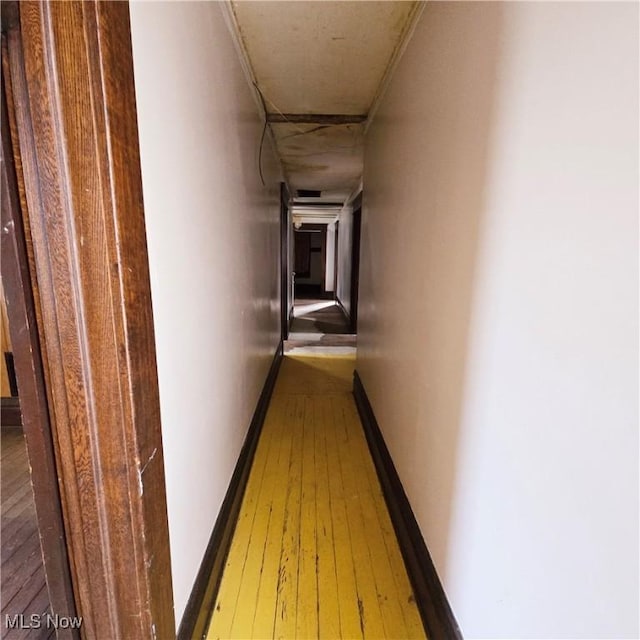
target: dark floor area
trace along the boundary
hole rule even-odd
[[[349,322],[339,305],[334,300],[312,299],[296,299],[294,307],[294,318],[291,324],[289,338],[285,343],[285,351],[309,347],[345,347],[352,348],[356,346],[356,335],[350,333]]]
[[[303,300],[296,300],[294,308],[294,318],[290,329],[291,333],[313,333],[336,334],[349,334],[349,324],[347,319],[342,311],[335,301],[331,301],[315,299],[305,299]]]
[[[55,628],[46,629],[45,614],[49,612],[49,602],[42,557],[25,441],[21,428],[3,428],[1,433],[0,468],[1,490],[1,581],[1,639],[11,640],[55,637]],[[11,618],[22,613],[24,626],[29,625],[32,613],[42,616],[43,628],[8,628],[7,617]]]

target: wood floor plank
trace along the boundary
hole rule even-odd
[[[304,418],[302,428],[302,465],[299,536],[299,547],[296,631],[296,638],[318,638],[318,591],[317,574],[318,568],[316,530],[316,498],[315,422],[314,407],[317,398],[306,396],[304,400]]]
[[[252,529],[259,506],[260,491],[270,450],[272,435],[271,429],[263,429],[257,446],[251,471],[248,480],[233,538],[225,565],[223,576],[217,597],[211,624],[208,633],[208,638],[230,638],[234,617],[237,607],[240,589],[246,564],[246,554],[251,539]],[[269,410],[267,418],[272,411],[273,405]]]
[[[292,431],[292,443],[290,463],[287,476],[283,478],[286,489],[286,501],[277,590],[276,612],[273,637],[281,639],[296,638],[296,630],[299,548],[299,528],[301,489],[302,461],[302,436],[304,416],[304,396],[297,395],[296,400],[296,408],[293,422],[290,427]]]
[[[31,535],[38,527],[35,517],[35,510],[32,503],[26,502],[21,505],[16,505],[16,511],[12,514],[10,518],[3,518],[1,531],[2,543],[2,563],[9,556],[13,554],[14,550],[18,547],[22,540]]]
[[[20,613],[24,610],[20,608],[24,602],[19,606],[13,606],[12,601],[17,596],[29,578],[42,567],[42,559],[37,532],[33,532],[16,551],[2,569],[2,605],[4,612],[9,613],[7,607],[11,606],[11,613]]]
[[[367,477],[368,472],[373,469],[373,464],[366,448],[366,443],[356,417],[352,412],[350,404],[354,401],[350,400],[342,405],[342,418],[349,427],[349,438],[351,445],[351,466],[356,483],[356,489],[360,498],[363,525],[366,532],[366,543],[375,580],[376,589],[386,637],[410,638],[405,619],[404,610],[400,601],[402,596],[397,584],[391,564],[384,531],[381,527],[375,504],[381,497]]]
[[[353,357],[285,356],[259,441],[208,632],[207,638],[321,638],[332,639],[426,638],[382,492],[351,393]]]
[[[19,529],[14,535],[7,539],[2,538],[2,572],[10,571],[9,565],[19,566],[22,557],[36,546],[36,542],[40,545],[38,529],[34,524],[33,520],[29,519],[25,519],[24,526]]]
[[[256,614],[264,607],[271,610],[273,617],[273,607],[259,598],[260,582],[263,571],[267,539],[272,510],[273,498],[278,489],[280,479],[277,467],[272,464],[266,464],[258,496],[258,507],[245,553],[245,566],[229,637],[241,639],[251,637]],[[271,459],[278,458],[280,453],[284,418],[283,401],[278,401],[272,409],[267,427],[270,433],[269,455]]]
[[[16,456],[22,456],[20,450],[20,446],[23,446],[25,441],[22,429],[12,429],[2,428],[2,446],[0,450],[0,459],[3,463],[9,459]]]
[[[291,457],[293,428],[290,426],[295,422],[296,402],[296,397],[286,397],[286,407],[278,440],[279,445],[274,487],[270,509],[270,516],[260,577],[258,599],[254,616],[251,637],[256,638],[268,638],[273,637],[274,633],[278,587],[279,571],[285,518],[286,498],[286,493],[280,489],[282,469],[289,469]]]
[[[0,615],[4,623],[6,614],[13,615],[24,614],[27,620],[31,614],[42,614],[49,609],[48,596],[34,502],[25,440],[21,430],[3,430],[1,434],[1,510],[0,535],[2,539],[1,566],[1,592],[0,599],[2,607]],[[17,630],[3,628],[3,640],[17,640],[22,637],[43,638],[50,634],[48,629]]]
[[[16,505],[20,506],[26,502],[31,502],[32,498],[32,488],[29,476],[23,476],[16,481],[2,485],[2,496],[3,496],[1,513],[4,515],[9,515]]]
[[[26,610],[40,616],[40,627],[36,628],[16,630],[16,634],[7,640],[39,640],[50,637],[51,627],[55,629],[55,625],[50,625],[46,615],[49,611],[49,599],[46,586],[43,584],[26,607]]]
[[[364,639],[389,637],[385,632],[377,582],[368,547],[368,532],[363,518],[361,500],[357,485],[353,463],[353,445],[350,441],[353,435],[343,417],[344,403],[342,399],[336,398],[332,404],[333,416],[338,434],[340,471],[347,501],[347,517],[351,540],[351,549],[355,570],[360,622]]]
[[[32,602],[36,596],[44,588],[46,592],[46,585],[44,571],[42,563],[37,563],[33,565],[33,572],[21,582],[13,595],[7,594],[7,601],[3,600],[1,615],[12,614],[15,612],[27,612],[40,614],[48,605],[48,601],[45,600],[43,608],[34,610],[31,606]],[[31,570],[30,566],[27,562],[23,568],[27,571]]]
[[[316,538],[318,562],[317,566],[318,602],[318,638],[338,638],[343,637],[341,632],[335,545],[332,517],[333,512],[331,499],[327,445],[327,426],[326,415],[328,411],[327,403],[324,398],[318,398],[314,405],[315,429],[316,482]]]
[[[333,408],[333,397],[327,397],[325,404],[325,424],[326,428],[329,481],[336,566],[341,632],[343,638],[363,638],[364,627],[361,623],[360,610],[360,598],[357,587],[351,536],[348,520],[348,511],[344,485],[342,479],[339,451],[341,445],[335,424]]]

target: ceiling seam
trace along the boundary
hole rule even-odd
[[[370,106],[367,119],[364,125],[364,135],[365,137],[379,107],[381,101],[384,96],[399,62],[411,39],[421,15],[426,5],[427,0],[416,1],[406,22],[402,33],[387,66],[372,102]]]
[[[274,151],[281,175],[289,191],[291,191],[291,185],[290,178],[286,170],[273,132],[268,122],[268,114],[263,103],[263,97],[258,87],[257,82],[241,33],[240,29],[231,0],[223,0],[219,3],[226,24],[237,52],[241,67],[246,80],[249,86],[259,113],[264,121],[272,147]]]

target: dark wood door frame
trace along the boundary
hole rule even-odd
[[[289,268],[289,192],[286,183],[282,182],[280,186],[280,276],[281,298],[281,337],[283,341],[288,339],[290,314],[289,303],[289,294],[291,286],[291,276]]]
[[[3,2],[3,23],[8,39],[8,71],[16,108],[17,134],[26,192],[25,233],[36,311],[67,547],[77,613],[83,617],[83,638],[165,639],[175,635],[155,348],[141,180],[128,6],[127,2]]]
[[[75,617],[76,613],[61,502],[57,479],[57,469],[45,386],[35,305],[21,209],[20,194],[25,189],[18,187],[22,177],[17,174],[10,128],[15,129],[14,111],[9,109],[4,83],[8,79],[4,75],[1,92],[1,145],[0,160],[1,222],[3,231],[1,237],[1,266],[14,359],[16,379],[20,381],[21,421],[30,461],[30,472],[51,611],[65,618]],[[79,630],[60,628],[58,639],[79,637]],[[6,61],[6,40],[2,35],[2,54]],[[14,123],[12,128],[9,123],[10,117]]]

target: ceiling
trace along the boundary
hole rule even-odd
[[[362,179],[364,133],[367,119],[392,69],[419,11],[421,3],[408,1],[258,1],[232,0],[230,4],[232,25],[253,81],[257,85],[287,181],[295,198],[298,190],[321,191],[305,202],[344,203],[358,188]]]

